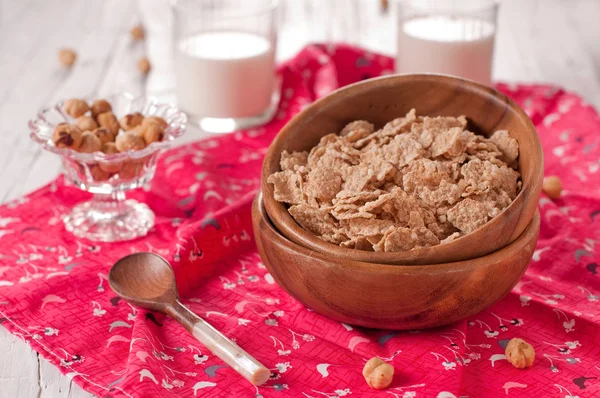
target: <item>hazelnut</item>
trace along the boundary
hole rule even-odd
[[[535,352],[533,348],[530,344],[519,338],[512,338],[508,343],[505,350],[505,355],[507,360],[516,368],[521,369],[529,367],[533,364],[535,357]]]
[[[116,117],[111,111],[100,113],[97,117],[97,121],[100,127],[107,128],[108,132],[115,136],[119,133],[120,126],[118,121]]]
[[[65,101],[63,105],[63,108],[67,114],[74,118],[77,118],[85,114],[89,109],[88,104],[82,99],[73,98]]]
[[[102,127],[98,127],[92,131],[98,138],[102,144],[103,144],[114,141],[115,137],[107,128]]]
[[[137,65],[138,70],[143,74],[146,75],[150,72],[151,68],[151,65],[149,61],[146,57],[143,57],[138,60]]]
[[[120,171],[122,166],[122,162],[104,162],[100,161],[98,165],[100,169],[106,172],[111,173],[116,173]],[[107,142],[102,145],[101,151],[105,154],[110,155],[119,153],[114,142]]]
[[[70,148],[76,150],[80,147],[82,140],[82,132],[77,126],[64,123],[61,123],[55,127],[53,134],[53,142],[57,148]]]
[[[119,172],[119,178],[126,180],[134,179],[135,178],[142,174],[143,170],[143,163],[139,161],[128,161],[123,164],[121,169]]]
[[[141,125],[140,125],[128,131],[128,133],[131,133],[139,136],[143,138],[143,129]]]
[[[393,378],[394,372],[393,366],[376,357],[369,359],[365,365],[362,373],[368,385],[372,388],[378,390],[387,388],[391,383]]]
[[[145,37],[145,31],[143,25],[139,24],[134,26],[133,26],[130,31],[131,36],[134,40],[139,41],[143,40]]]
[[[59,54],[58,55],[59,61],[63,66],[67,67],[71,67],[76,62],[77,56],[76,52],[71,49],[65,48],[59,50]]]
[[[110,172],[106,172],[108,171],[102,169],[99,164],[97,165],[90,166],[90,174],[93,180],[99,182],[108,180],[110,177]]]
[[[384,13],[388,11],[389,5],[389,4],[388,0],[381,0],[381,8]]]
[[[105,154],[110,155],[119,153],[114,142],[107,142],[102,144],[101,151],[102,152]]]
[[[164,129],[159,125],[154,123],[150,123],[145,126],[141,126],[136,132],[136,134],[141,134],[147,146],[148,145],[153,142],[162,141],[164,134]]]
[[[547,196],[552,199],[557,199],[560,197],[562,190],[562,184],[560,178],[556,176],[548,176],[543,179],[542,189]]]
[[[121,127],[124,131],[128,131],[142,124],[144,117],[141,113],[137,112],[135,113],[129,114],[122,117],[119,121]]]
[[[112,111],[112,106],[106,100],[102,99],[98,99],[93,102],[91,106],[92,116],[95,120],[98,116],[98,115],[106,112]]]
[[[101,150],[102,143],[96,135],[89,131],[87,131],[82,134],[81,140],[81,144],[78,149],[79,152],[88,153],[92,153]]]
[[[81,130],[86,131],[92,131],[98,127],[98,126],[96,122],[92,117],[88,116],[81,116],[76,119],[75,123]]]
[[[168,125],[168,123],[163,118],[156,116],[149,116],[145,117],[142,123],[142,126],[145,126],[149,124],[154,123],[160,125],[163,129],[167,129]]]
[[[118,135],[115,140],[116,147],[119,152],[123,152],[131,150],[139,150],[144,149],[146,145],[144,139],[138,135],[134,133],[129,132],[125,132],[125,133]]]

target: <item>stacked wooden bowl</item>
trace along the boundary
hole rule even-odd
[[[254,229],[260,255],[275,280],[290,294],[309,307],[333,319],[361,326],[389,329],[410,329],[431,327],[451,323],[477,313],[500,299],[512,289],[526,269],[536,244],[540,221],[536,210],[543,177],[543,153],[536,130],[525,112],[507,97],[497,91],[470,81],[439,75],[400,75],[369,80],[343,88],[316,102],[299,114],[282,129],[267,152],[262,171],[262,195],[257,196],[253,209]],[[406,112],[415,107],[420,115],[437,116],[468,116],[469,130],[488,135],[497,130],[507,130],[518,141],[520,149],[519,168],[522,179],[522,189],[514,201],[503,212],[475,231],[446,244],[394,253],[372,252],[343,248],[324,241],[301,228],[289,214],[285,205],[274,200],[272,185],[266,182],[269,175],[280,170],[279,161],[281,152],[310,150],[325,135],[333,131],[339,131],[348,123],[355,120],[369,120],[378,127]]]

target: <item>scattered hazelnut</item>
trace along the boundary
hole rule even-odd
[[[93,180],[99,182],[108,180],[110,177],[110,172],[108,172],[99,166],[101,165],[99,164],[97,165],[90,166],[89,170]]]
[[[516,368],[521,369],[529,367],[533,364],[535,357],[535,352],[533,348],[530,344],[519,338],[512,338],[508,343],[505,350],[505,355],[507,360]]]
[[[74,98],[64,101],[63,108],[67,114],[74,118],[77,118],[85,114],[89,109],[88,103],[81,99]]]
[[[92,131],[98,127],[98,126],[96,122],[92,117],[88,116],[81,116],[76,119],[75,123],[81,130],[86,131]]]
[[[143,163],[139,161],[128,161],[123,164],[121,169],[119,172],[119,178],[125,180],[133,179],[137,177],[142,173],[143,169]]]
[[[121,162],[104,162],[100,161],[98,165],[100,169],[106,172],[111,173],[116,173],[120,171],[122,166]],[[105,154],[110,155],[119,153],[114,142],[107,142],[102,145],[101,151]]]
[[[389,5],[389,4],[388,0],[381,0],[381,8],[384,13],[388,11]]]
[[[65,48],[59,50],[59,54],[58,55],[59,61],[63,66],[67,67],[71,67],[76,62],[77,56],[76,52],[71,49]]]
[[[141,135],[145,141],[146,145],[148,145],[153,142],[162,141],[164,134],[164,129],[159,125],[154,123],[150,123],[141,127],[136,133]]]
[[[64,123],[61,123],[55,127],[53,134],[53,142],[57,148],[70,148],[76,150],[80,147],[82,140],[82,132],[77,126]]]
[[[151,65],[149,61],[146,57],[143,57],[138,60],[137,65],[138,70],[143,74],[146,75],[150,72],[151,68]]]
[[[124,131],[128,131],[142,124],[144,117],[141,113],[137,112],[134,113],[126,115],[119,120],[120,125],[121,127]]]
[[[134,133],[129,132],[125,132],[125,133],[118,135],[115,140],[116,147],[119,152],[124,152],[130,150],[139,150],[144,149],[146,145],[144,139],[138,135]]]
[[[101,150],[102,143],[96,135],[89,131],[87,131],[82,134],[81,140],[81,144],[78,149],[79,152],[88,153],[92,153]]]
[[[552,199],[557,199],[560,197],[562,190],[562,184],[560,178],[556,176],[549,176],[544,178],[543,182],[542,189],[547,196]]]
[[[130,33],[133,39],[139,41],[143,40],[145,37],[145,31],[143,25],[139,24],[134,26],[130,29]]]
[[[98,99],[93,102],[91,106],[92,116],[95,120],[98,116],[98,115],[106,112],[112,111],[112,106],[106,100],[102,99]]]
[[[145,126],[149,124],[154,123],[160,125],[163,129],[167,129],[168,125],[168,123],[163,118],[156,116],[149,116],[145,117],[142,123],[142,126]]]
[[[393,378],[394,372],[393,366],[376,357],[369,359],[365,365],[362,373],[368,385],[372,388],[378,390],[387,388],[391,383]]]
[[[102,144],[108,143],[114,141],[115,137],[107,128],[102,127],[98,127],[92,131],[98,138]]]
[[[120,126],[118,121],[116,117],[111,111],[100,113],[97,117],[97,121],[100,127],[107,128],[108,132],[115,136],[119,133]]]

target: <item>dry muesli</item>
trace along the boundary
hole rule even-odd
[[[350,123],[337,134],[327,134],[308,152],[282,152],[280,162],[281,171],[271,175],[268,180],[274,187],[274,198],[289,205],[289,212],[299,225],[324,240],[347,248],[386,252],[403,251],[445,243],[472,232],[500,213],[515,199],[521,186],[520,175],[516,169],[519,150],[518,142],[505,130],[495,131],[489,138],[467,130],[467,120],[464,116],[454,117],[419,117],[413,108],[406,116],[395,119],[378,130],[369,122],[360,120]]]

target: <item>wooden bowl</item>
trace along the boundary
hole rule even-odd
[[[490,306],[510,292],[525,271],[535,248],[540,226],[540,217],[538,211],[521,236],[505,248],[486,256],[466,261],[431,265],[392,265],[353,261],[313,251],[292,242],[281,235],[270,222],[259,194],[253,204],[253,222],[255,237],[262,260],[277,283],[296,299],[315,311],[337,321],[366,327],[382,329],[407,330],[434,327],[449,324],[471,316]]]
[[[432,264],[466,260],[486,255],[504,247],[518,238],[529,224],[535,212],[540,193],[543,176],[543,153],[535,127],[523,110],[510,99],[494,89],[469,81],[443,75],[401,75],[373,79],[345,87],[317,101],[300,113],[283,128],[271,145],[265,157],[262,172],[262,187],[265,208],[275,226],[285,237],[298,244],[316,251],[333,255],[337,258],[388,264]],[[438,116],[453,116],[466,115],[469,120],[469,129],[477,133],[490,134],[499,129],[507,129],[520,145],[519,169],[522,176],[522,189],[514,201],[499,215],[472,233],[446,244],[403,252],[387,253],[376,253],[345,248],[323,241],[308,231],[303,230],[289,214],[285,205],[274,200],[272,184],[267,183],[268,176],[280,170],[279,161],[282,150],[293,151],[309,150],[326,134],[339,131],[349,122],[362,119],[369,121],[380,127],[391,120],[405,114],[414,107],[419,115]]]

